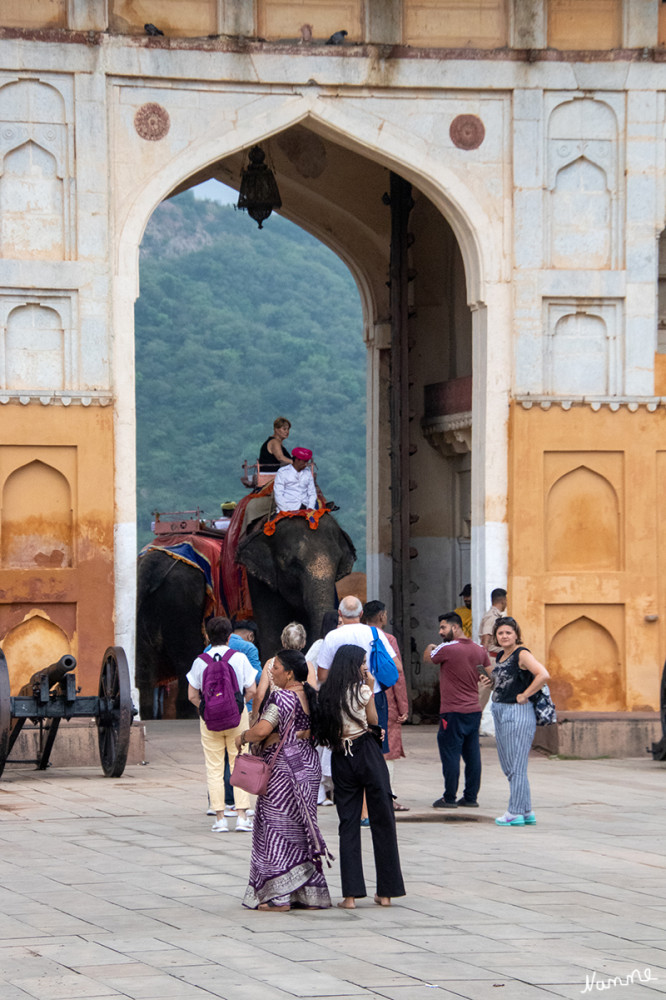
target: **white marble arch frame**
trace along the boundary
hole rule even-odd
[[[511,356],[511,287],[502,270],[502,239],[507,237],[500,223],[493,225],[481,206],[481,199],[443,159],[415,149],[409,133],[392,122],[373,132],[375,142],[371,146],[360,132],[353,110],[345,109],[343,101],[319,101],[317,93],[309,92],[296,102],[293,96],[279,109],[273,109],[269,121],[265,114],[241,113],[233,131],[190,146],[154,174],[124,205],[124,218],[115,220],[113,315],[114,338],[112,364],[115,399],[115,465],[125,473],[115,479],[115,605],[116,641],[126,648],[133,663],[134,645],[136,530],[134,326],[134,303],[139,291],[139,247],[144,230],[155,208],[172,190],[207,166],[301,122],[329,139],[395,171],[417,186],[447,218],[459,244],[465,268],[468,301],[473,315],[473,364],[474,368],[472,478],[472,584],[477,593],[489,591],[489,580],[506,579],[508,568],[508,527],[505,513],[499,512],[498,495],[506,505],[507,477],[509,378],[499,380],[495,373],[506,371],[505,359]],[[377,318],[377,308],[362,264],[311,220],[292,218],[336,252],[352,272],[361,296],[367,340]],[[368,421],[368,444],[372,444],[379,389],[376,364],[369,375],[368,403],[372,415]],[[376,529],[377,496],[373,485],[378,480],[368,465],[368,549]],[[487,313],[492,317],[493,338],[487,338]],[[369,587],[373,582],[373,567],[369,565]],[[487,510],[487,494],[492,494],[492,507]],[[164,102],[167,106],[171,90],[166,90]]]

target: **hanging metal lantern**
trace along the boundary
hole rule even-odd
[[[273,210],[281,207],[282,203],[276,181],[272,171],[265,162],[266,155],[260,146],[256,145],[249,151],[249,164],[242,172],[237,208],[248,212],[251,218],[257,222],[259,229],[263,228],[262,223],[269,217]]]

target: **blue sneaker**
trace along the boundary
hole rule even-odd
[[[534,811],[523,815],[525,825],[536,825],[536,819]]]
[[[521,814],[512,818],[511,814],[505,813],[502,817],[496,818],[495,823],[499,826],[522,826],[526,825],[526,820]]]
[[[364,828],[368,828],[370,827],[370,823],[369,818],[364,818],[366,819],[361,819],[360,824],[360,826]]]

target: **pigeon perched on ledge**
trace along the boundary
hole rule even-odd
[[[335,45],[339,46],[344,44],[345,38],[348,34],[348,33],[345,29],[334,32],[330,37],[325,44],[328,45]]]
[[[163,36],[164,32],[151,23],[144,24],[145,33],[150,36]]]

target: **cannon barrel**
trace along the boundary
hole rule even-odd
[[[76,667],[76,659],[71,655],[65,654],[56,662],[34,673],[28,682],[21,689],[19,693],[19,697],[26,697],[31,695],[35,686],[40,686],[43,678],[47,676],[49,689],[63,679],[65,675]]]

